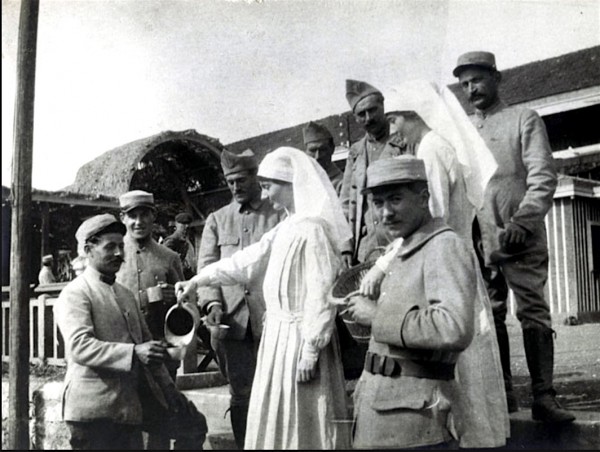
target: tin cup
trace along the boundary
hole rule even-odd
[[[153,303],[163,301],[163,294],[162,289],[160,285],[156,285],[158,286],[153,286],[146,289],[149,303]]]

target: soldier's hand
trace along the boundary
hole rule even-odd
[[[167,344],[161,341],[156,341],[154,340],[139,344],[134,345],[134,352],[141,363],[148,366],[159,365],[164,362],[168,355],[166,350],[167,348]]]
[[[524,244],[528,233],[526,229],[514,223],[507,223],[504,232],[500,237],[501,245],[505,250],[510,251],[511,249],[518,248]]]
[[[210,311],[207,316],[206,321],[207,325],[209,326],[213,326],[221,324],[223,313],[222,308],[220,305],[216,304],[211,307]]]
[[[355,294],[348,298],[348,306],[346,310],[351,316],[354,321],[364,326],[371,326],[372,321],[375,317],[377,306],[376,302],[359,294]]]

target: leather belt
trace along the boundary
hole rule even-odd
[[[449,381],[454,379],[454,372],[455,364],[446,363],[431,361],[426,361],[406,360],[394,357],[376,354],[368,351],[366,354],[364,369],[368,372],[377,375],[381,375],[389,377],[408,376],[420,378]]]

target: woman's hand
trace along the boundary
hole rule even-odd
[[[196,283],[192,279],[187,281],[180,281],[175,283],[175,293],[177,297],[177,302],[179,306],[184,302],[191,301],[195,301],[197,287]]]
[[[296,379],[297,377],[297,382],[302,383],[308,382],[314,378],[316,374],[317,366],[317,360],[309,360],[302,358],[298,364],[297,368]]]

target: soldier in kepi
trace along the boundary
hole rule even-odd
[[[358,141],[352,145],[349,151],[342,184],[340,199],[344,213],[353,230],[353,241],[346,245],[342,251],[346,266],[365,261],[376,248],[387,245],[389,241],[378,226],[378,221],[374,219],[364,196],[361,192],[366,182],[366,172],[369,165],[379,159],[390,137],[389,124],[384,112],[384,97],[380,91],[366,82],[351,80],[346,80],[346,97],[351,108],[355,119],[359,126],[364,129],[365,135]]]
[[[544,289],[548,276],[548,249],[544,219],[551,206],[557,185],[557,175],[544,121],[532,109],[509,107],[501,100],[498,91],[503,75],[496,69],[495,55],[485,51],[474,51],[461,55],[453,72],[468,100],[475,109],[470,118],[497,161],[498,168],[486,188],[483,207],[477,212],[474,228],[474,241],[492,304],[504,375],[509,411],[518,411],[518,402],[514,395],[510,365],[509,340],[506,324],[508,288],[514,293],[517,306],[516,316],[522,327],[525,352],[533,393],[532,416],[534,420],[550,423],[572,422],[576,417],[558,403],[553,383],[554,344],[550,308],[544,297]]]

